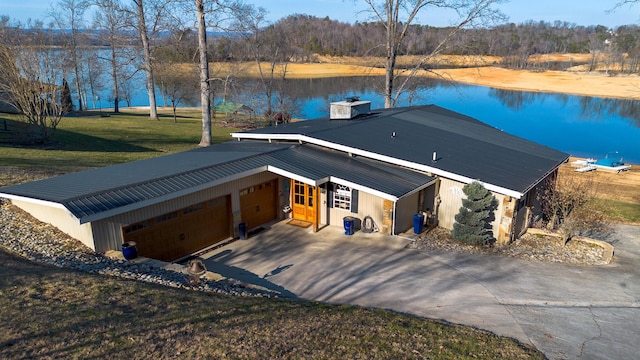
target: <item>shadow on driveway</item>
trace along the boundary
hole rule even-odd
[[[242,282],[267,289],[271,291],[279,293],[281,297],[295,299],[299,298],[295,294],[280,286],[269,281],[266,278],[280,273],[293,266],[292,264],[277,268],[261,277],[256,274],[244,269],[237,267],[228,265],[224,263],[224,258],[230,255],[232,251],[227,249],[213,255],[204,261],[207,270],[221,275],[227,278],[238,280]]]

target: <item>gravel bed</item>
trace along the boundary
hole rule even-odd
[[[13,253],[35,262],[52,265],[62,268],[73,269],[88,273],[110,276],[142,281],[171,287],[219,293],[237,296],[250,296],[276,298],[284,295],[263,289],[258,289],[247,286],[231,279],[225,279],[214,281],[201,278],[197,280],[187,274],[143,264],[138,264],[124,260],[112,259],[94,251],[50,225],[39,222],[28,214],[4,201],[0,200],[0,246]]]
[[[569,241],[566,245],[562,245],[556,238],[546,236],[526,234],[509,245],[485,247],[466,244],[453,239],[449,230],[441,228],[435,228],[420,236],[408,246],[410,248],[441,252],[453,252],[471,254],[493,254],[513,257],[533,261],[581,265],[602,265],[607,264],[603,259],[604,248],[576,241]]]

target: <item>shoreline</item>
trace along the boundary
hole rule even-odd
[[[418,71],[415,76],[441,79],[460,83],[514,91],[543,92],[617,99],[640,100],[640,74],[618,74],[615,68],[608,65],[605,56],[601,54],[594,59],[593,54],[554,54],[534,55],[529,58],[531,64],[541,64],[556,62],[567,64],[567,69],[562,71],[554,70],[519,70],[503,68],[499,66],[503,59],[497,56],[441,55],[432,57],[427,63],[432,69]],[[282,76],[282,71],[286,68],[286,77],[290,79],[304,79],[361,76],[385,76],[384,59],[375,57],[360,57],[315,55],[313,62],[279,64],[275,69],[278,76]],[[260,78],[260,73],[256,62],[226,63],[212,62],[210,68],[213,73],[224,74],[232,73],[239,77]],[[398,57],[396,74],[401,75],[403,69],[409,69],[422,57],[404,55]],[[595,70],[589,72],[586,64],[595,60]],[[606,72],[610,67],[611,73]]]
[[[415,76],[437,78],[472,85],[483,86],[505,90],[569,94],[570,95],[636,100],[640,100],[640,76],[620,74],[615,76],[595,72],[569,71],[542,71],[514,70],[491,66],[481,67],[459,68],[455,69],[421,70]],[[288,64],[287,69],[287,77],[293,79],[362,76],[384,76],[384,69],[358,65],[319,63],[310,64]],[[256,69],[248,68],[247,75],[253,74]]]

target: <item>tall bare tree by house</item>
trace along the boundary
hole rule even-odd
[[[109,64],[112,87],[112,97],[115,113],[119,113],[119,104],[121,100],[121,91],[118,86],[123,80],[122,71],[131,61],[121,61],[125,58],[123,50],[126,44],[126,37],[122,35],[127,23],[132,23],[127,18],[130,14],[126,12],[119,11],[122,7],[120,0],[98,0],[94,3],[97,7],[94,17],[94,27],[102,31],[108,40],[109,52],[109,56],[105,59]]]
[[[384,25],[386,32],[385,46],[386,51],[384,99],[386,108],[394,107],[397,100],[408,84],[409,80],[420,70],[427,61],[442,52],[445,48],[449,39],[461,30],[476,25],[480,22],[503,19],[501,13],[492,7],[504,0],[362,0],[368,5],[368,9],[376,20]],[[449,9],[454,11],[458,16],[456,24],[451,26],[447,36],[438,43],[429,54],[424,56],[407,71],[396,72],[396,61],[411,25],[415,21],[417,16],[428,9]],[[401,76],[405,77],[397,86],[394,82]]]
[[[207,46],[204,0],[195,0],[195,4],[197,17],[198,31],[199,72],[200,92],[201,96],[202,130],[201,138],[199,146],[207,146],[211,145],[211,93],[209,77],[209,66]]]
[[[146,86],[148,94],[151,120],[158,120],[155,86],[153,67],[153,47],[151,43],[153,37],[157,35],[162,28],[166,20],[171,18],[170,14],[171,6],[175,0],[131,0],[132,6],[124,5],[118,10],[129,14],[132,21],[129,25],[137,31],[142,46],[143,60],[142,70],[146,72]]]
[[[56,8],[52,8],[50,14],[63,34],[67,34],[68,42],[68,49],[70,56],[71,65],[74,75],[74,79],[78,101],[78,110],[81,111],[84,109],[83,102],[83,88],[81,80],[82,79],[81,72],[80,46],[79,42],[81,37],[80,31],[83,26],[83,17],[84,13],[91,4],[87,1],[83,0],[58,0]]]

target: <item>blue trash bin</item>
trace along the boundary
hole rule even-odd
[[[424,215],[422,214],[415,214],[413,218],[413,222],[414,234],[418,234],[422,233],[423,229],[424,219]]]
[[[122,251],[123,255],[126,260],[131,260],[137,258],[138,254],[137,253],[137,246],[136,242],[132,241],[127,241],[122,244]]]
[[[352,235],[354,234],[354,230],[355,220],[353,217],[349,216],[343,218],[343,222],[345,231],[345,235]]]
[[[243,222],[239,223],[239,229],[238,227],[239,232],[239,236],[241,240],[246,240],[248,237],[247,228],[247,224],[246,222]]]

